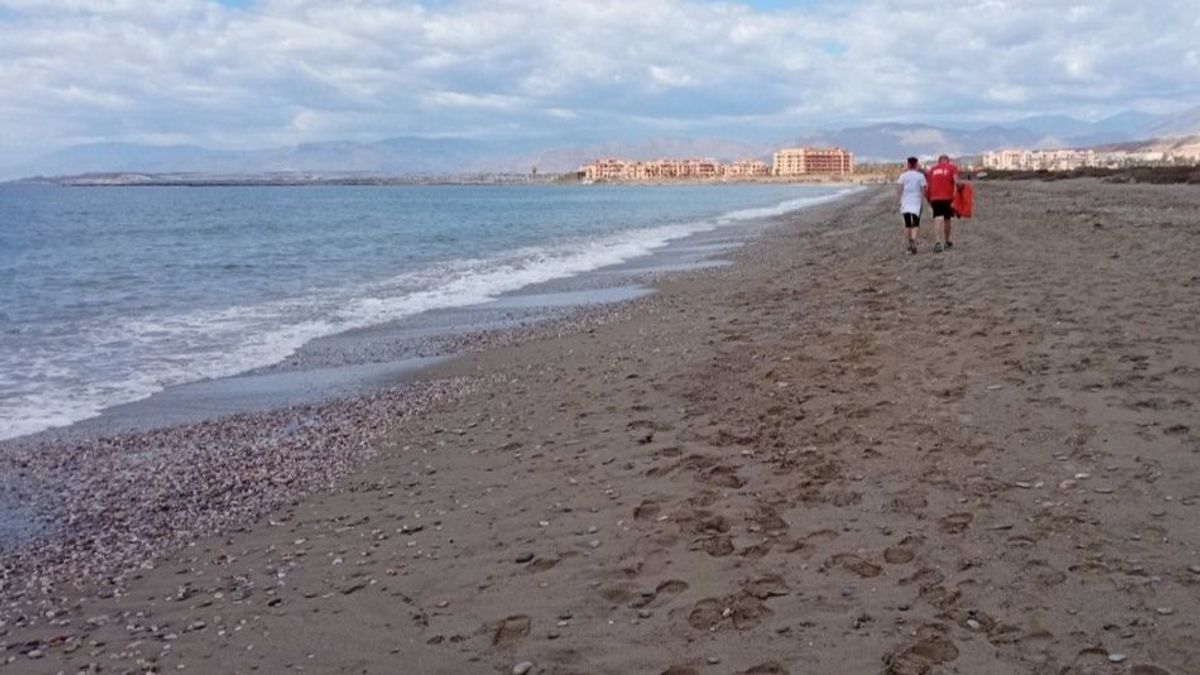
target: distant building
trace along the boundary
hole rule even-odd
[[[609,158],[594,161],[585,165],[581,169],[585,180],[592,181],[602,180],[617,181],[646,181],[680,179],[713,179],[724,175],[724,167],[716,160],[691,158],[685,159],[665,159],[646,161],[633,161]]]
[[[772,173],[777,176],[793,176],[819,174],[834,175],[845,175],[853,173],[853,154],[840,148],[785,148],[774,153]]]
[[[724,175],[731,177],[745,178],[750,177],[764,177],[771,175],[771,167],[766,163],[758,160],[746,159],[740,159],[726,167]]]
[[[1187,163],[1190,159],[1186,154],[1161,151],[1099,151],[1092,149],[1073,150],[1069,149],[1035,150],[1006,149],[983,154],[982,163],[985,168],[1014,171],[1067,171],[1087,167],[1118,168],[1132,166],[1158,165],[1168,163]]]

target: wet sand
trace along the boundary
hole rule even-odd
[[[977,186],[977,218],[958,226],[952,252],[906,255],[887,187],[800,212],[730,256],[737,264],[682,273],[658,283],[659,292],[592,321],[460,356],[427,372],[422,404],[341,411],[343,436],[362,439],[342,468],[305,487],[308,493],[251,525],[212,509],[223,536],[176,540],[180,550],[83,592],[57,583],[33,605],[8,605],[0,634],[0,671],[308,672],[532,673],[1189,673],[1200,663],[1200,358],[1200,191],[1193,187],[1116,185],[1084,180],[1048,184],[987,182]],[[235,456],[203,476],[173,478],[203,488],[247,474]],[[321,452],[322,435],[297,443],[290,453]],[[267,447],[278,442],[276,421],[258,422]],[[173,493],[165,487],[163,513],[168,523]]]

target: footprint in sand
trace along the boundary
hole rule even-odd
[[[833,564],[838,565],[846,569],[863,578],[870,578],[878,576],[882,573],[883,569],[879,566],[867,561],[856,555],[852,554],[839,554],[832,558]]]
[[[791,592],[790,588],[782,578],[778,575],[768,575],[756,579],[746,584],[744,590],[751,595],[759,599],[764,600],[774,597],[787,595]]]
[[[633,602],[631,606],[636,608],[651,607],[661,607],[669,604],[676,597],[687,590],[690,586],[682,580],[668,580],[657,585],[652,595],[643,595],[640,599]]]
[[[942,627],[938,625],[926,625],[918,629],[915,642],[888,656],[885,663],[887,675],[923,675],[929,672],[933,666],[951,662],[958,658],[959,652],[954,643],[946,636]]]
[[[744,591],[724,598],[706,598],[696,604],[688,617],[688,624],[696,630],[713,631],[732,630],[743,631],[755,627],[766,617],[774,613],[761,600]]]
[[[745,671],[743,675],[790,675],[790,671],[776,661],[769,662],[757,665]]]
[[[951,534],[958,534],[965,531],[973,520],[973,515],[969,513],[956,513],[950,514],[942,518],[939,522],[940,527],[942,531]]]
[[[650,500],[646,500],[634,509],[634,516],[635,520],[644,521],[651,520],[657,517],[661,511],[661,507],[656,501]]]
[[[885,561],[891,564],[903,564],[911,562],[916,557],[916,550],[924,543],[922,538],[915,536],[907,536],[896,544],[885,549],[884,556]]]
[[[916,514],[928,507],[928,501],[924,495],[920,494],[907,493],[895,496],[891,502],[891,508],[896,511],[902,513]]]
[[[715,486],[736,489],[743,487],[746,483],[745,479],[737,475],[737,468],[725,465],[716,466],[702,473],[702,480],[707,483]]]
[[[530,634],[532,621],[529,616],[521,615],[514,615],[503,620],[496,629],[492,641],[493,646],[503,649],[511,648],[522,639]]]

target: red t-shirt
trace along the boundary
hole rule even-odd
[[[955,195],[955,180],[959,171],[953,163],[938,163],[928,170],[927,178],[928,186],[928,201],[948,201],[953,199]]]

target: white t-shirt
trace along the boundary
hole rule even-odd
[[[900,207],[901,213],[909,213],[920,215],[922,211],[923,198],[927,183],[925,175],[920,171],[913,169],[908,169],[899,176],[897,183],[902,186],[901,192]]]

